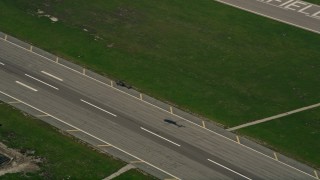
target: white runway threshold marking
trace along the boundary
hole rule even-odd
[[[51,74],[47,72],[43,71],[41,71],[42,73],[47,75],[51,77],[60,81],[62,81],[64,80]]]
[[[0,62],[0,65],[6,65],[4,63]]]
[[[228,170],[240,176],[249,180],[251,180],[251,179],[233,170],[218,163],[210,159],[207,160],[215,164]]]
[[[175,145],[180,147],[182,145],[180,145],[176,143],[161,136],[153,132],[151,132],[151,131],[146,129],[142,127],[140,127],[141,129],[154,135],[169,142]]]
[[[111,115],[115,117],[116,117],[118,116],[112,113],[97,106],[92,104],[93,103],[90,103],[84,100],[80,99],[81,101],[89,105],[98,109]]]
[[[39,91],[38,90],[27,85],[19,81],[15,81],[16,83],[21,85],[31,90],[37,92],[35,91]]]
[[[60,90],[56,87],[51,85],[36,78],[30,75],[26,74],[25,73],[26,76],[31,78],[46,85],[57,90]]]

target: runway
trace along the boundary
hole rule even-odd
[[[6,96],[22,104],[33,108],[41,116],[49,116],[51,120],[64,125],[64,130],[77,135],[84,135],[92,137],[91,145],[114,149],[127,154],[135,160],[159,171],[163,174],[152,173],[159,178],[192,179],[315,179],[315,177],[309,174],[291,167],[281,162],[257,152],[223,136],[190,123],[180,118],[121,92],[61,65],[37,55],[28,50],[18,47],[0,38],[0,97]],[[175,121],[177,125],[166,122],[164,120]]]
[[[317,33],[320,33],[320,6],[302,1],[296,0],[215,0],[218,2],[228,5],[262,16],[300,28]]]

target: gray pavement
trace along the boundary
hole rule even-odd
[[[8,103],[8,96],[14,101],[20,101],[16,105],[25,105],[29,107],[25,110],[34,115],[49,115],[41,119],[67,132],[128,162],[133,161],[141,161],[134,165],[160,178],[199,179],[315,179],[315,174],[307,173],[276,160],[253,149],[238,143],[211,130],[203,128],[199,125],[146,102],[136,97],[122,92],[108,85],[108,81],[104,84],[51,60],[46,59],[36,54],[0,39],[0,99]],[[183,127],[164,122],[164,119],[173,120]]]
[[[302,1],[298,0],[215,0],[217,1],[243,10],[263,16],[269,18],[288,24],[310,31],[317,33],[320,33],[320,6]]]

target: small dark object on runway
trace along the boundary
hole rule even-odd
[[[130,89],[133,87],[127,84],[123,81],[121,80],[117,80],[116,83],[118,86],[126,87],[126,88]]]
[[[178,123],[172,120],[166,119],[163,120],[167,123],[172,124],[173,124],[179,127],[185,127],[182,125],[176,124]]]

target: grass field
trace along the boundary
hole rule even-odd
[[[320,2],[319,0],[305,0],[305,2],[310,2],[311,3],[318,4],[319,6]]]
[[[24,116],[23,114],[9,106],[1,103],[0,106],[0,122],[2,125],[0,128],[0,141],[12,148],[19,149],[35,150],[35,156],[39,156],[45,159],[45,162],[41,163],[40,167],[40,171],[33,173],[28,173],[29,179],[68,179],[68,177],[72,179],[102,179],[115,172],[126,164],[125,163],[93,150],[87,146],[76,142],[70,137],[63,135],[44,122],[33,118]],[[21,173],[17,173],[15,174],[7,174],[1,177],[1,179],[20,179],[26,177]],[[136,179],[151,179],[151,177],[146,176],[139,172],[135,172]]]
[[[136,180],[151,180],[152,178],[153,177],[145,176],[141,176],[141,174],[138,170],[134,169],[132,169],[128,171],[113,179],[114,180],[133,180],[131,179]]]
[[[297,158],[302,161],[314,162],[317,167],[320,167],[320,158],[319,154],[320,146],[319,139],[320,141],[320,109],[319,108],[308,111],[300,113],[285,117],[272,121],[249,127],[239,130],[239,133],[255,137],[262,141],[267,142],[269,146],[276,150],[281,152],[286,149],[290,149],[290,153],[289,151],[282,152],[284,153]]]
[[[172,102],[182,108],[187,109],[230,127],[250,121],[270,116],[319,102],[320,90],[318,73],[320,69],[320,36],[315,34],[220,4],[210,0],[196,1],[189,0],[181,1],[165,0],[161,1],[149,0],[134,1],[128,0],[112,0],[108,1],[98,0],[88,2],[83,0],[74,1],[32,0],[28,1],[18,0],[1,0],[0,5],[0,30],[30,42],[42,48],[114,78],[126,80],[142,91],[158,98]],[[53,23],[46,17],[38,17],[37,8],[60,19],[57,23]],[[314,136],[309,147],[314,147],[319,138]],[[291,149],[283,147],[282,151],[291,152]],[[298,121],[296,126],[303,126],[303,122]],[[299,154],[300,159],[304,159],[304,154]],[[288,141],[298,141],[289,137]],[[301,147],[296,147],[302,150],[309,148]],[[312,165],[319,162],[311,160]]]

